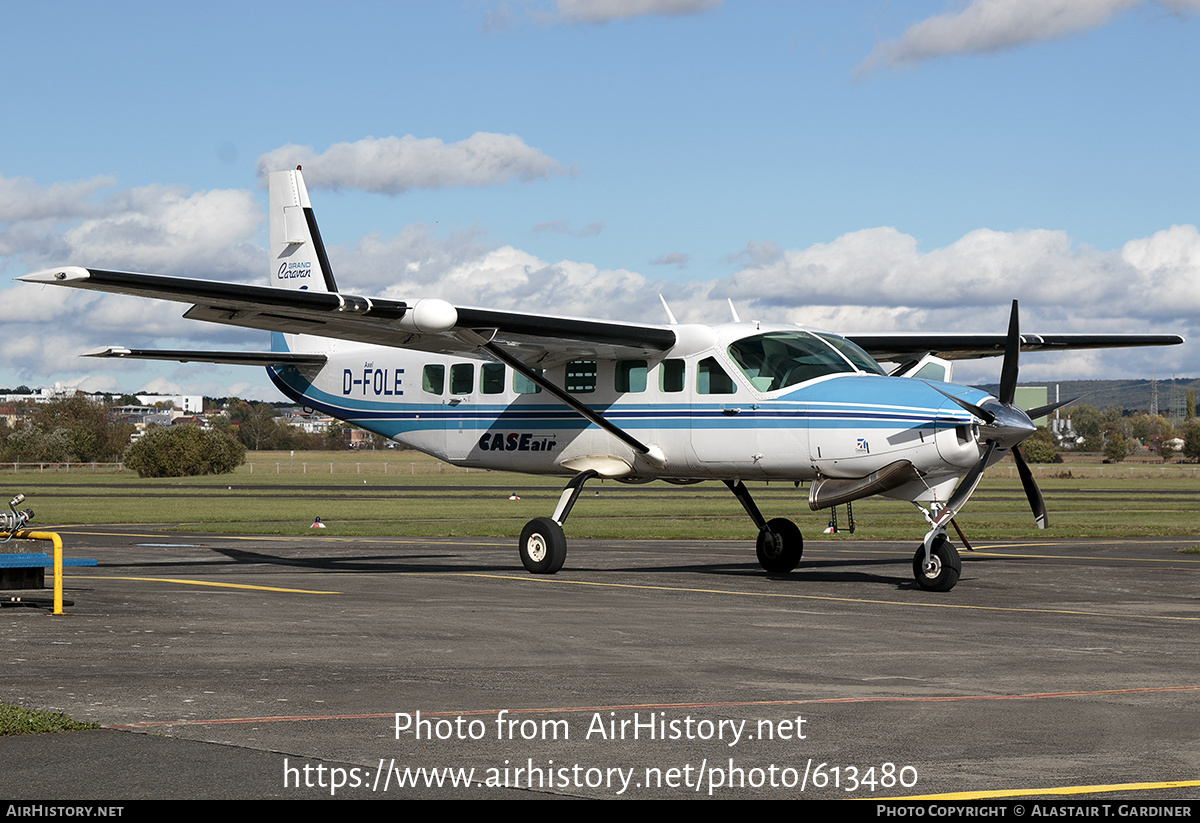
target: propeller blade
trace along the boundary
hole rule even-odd
[[[1026,412],[1031,420],[1045,416],[1057,409],[1075,402],[1085,395],[1081,395],[1066,401],[1062,401],[1038,407],[1031,409]]]
[[[1046,507],[1044,499],[1034,478],[1018,447],[1014,446],[1011,450],[1027,497],[1039,529],[1046,529],[1048,524]]]
[[[1003,361],[998,399],[1005,405],[1011,405],[1014,401],[1018,375],[1020,346],[1021,342],[1019,332],[1018,301],[1013,299]]]
[[[946,397],[965,410],[987,423],[991,423],[996,419],[994,414],[976,405],[948,393],[924,380],[928,386]]]

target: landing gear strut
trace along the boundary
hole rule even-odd
[[[562,568],[566,558],[567,544],[562,526],[579,496],[585,483],[599,474],[594,469],[577,474],[566,486],[553,516],[549,518],[535,518],[526,524],[520,537],[519,550],[522,563],[529,572],[535,574],[554,574]]]
[[[762,568],[770,573],[783,574],[792,571],[798,564],[801,558],[803,549],[803,539],[798,527],[790,520],[783,518],[776,518],[769,521],[765,520],[744,484],[740,481],[725,481],[727,486],[739,501],[759,530],[756,547],[758,560]]]

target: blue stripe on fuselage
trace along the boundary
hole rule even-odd
[[[822,381],[776,399],[766,399],[731,416],[727,410],[738,398],[735,394],[727,404],[628,404],[596,408],[608,419],[630,430],[661,429],[693,429],[804,428],[935,428],[971,423],[972,416],[919,380],[856,375]],[[380,402],[337,397],[316,389],[294,366],[268,368],[270,379],[285,396],[314,409],[389,436],[405,432],[457,428],[466,421],[481,429],[513,426],[581,430],[593,425],[568,408],[557,404],[474,404],[471,410],[461,410],[440,403]],[[945,390],[976,403],[989,396],[981,391],[950,384],[937,384]]]

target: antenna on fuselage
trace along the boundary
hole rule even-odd
[[[731,298],[727,298],[728,305],[732,315],[733,322],[737,323],[741,322],[740,318]]]
[[[679,324],[662,294],[660,292],[659,297],[665,311],[668,317],[669,324],[674,325]]]

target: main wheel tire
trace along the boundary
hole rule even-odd
[[[783,518],[768,520],[767,528],[759,533],[757,541],[757,557],[762,568],[768,572],[781,574],[790,572],[797,566],[801,558],[803,549],[803,540],[799,528],[790,520]]]
[[[561,569],[565,561],[567,546],[564,532],[561,526],[552,519],[543,517],[532,520],[525,526],[521,534],[519,548],[522,563],[529,572],[536,574],[553,574]]]
[[[956,585],[961,573],[961,559],[957,550],[943,534],[935,538],[931,547],[929,568],[925,567],[925,551],[923,543],[919,546],[913,561],[914,576],[918,584],[924,589],[931,591],[949,591]]]

